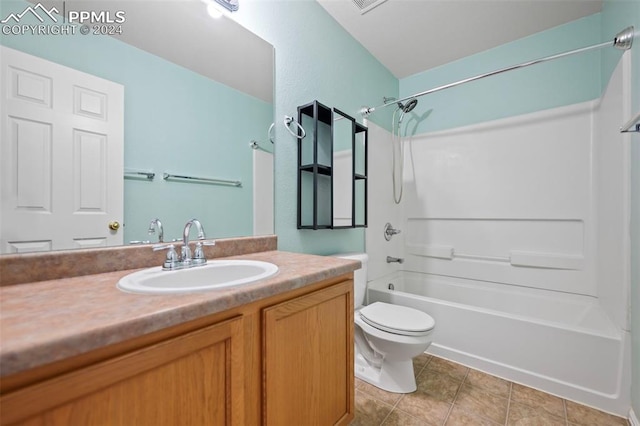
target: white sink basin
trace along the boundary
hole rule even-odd
[[[151,294],[171,294],[211,290],[252,283],[274,275],[278,272],[278,267],[272,263],[249,260],[213,260],[204,265],[175,271],[163,271],[161,267],[155,267],[133,273],[122,278],[117,285],[120,290],[128,292]]]

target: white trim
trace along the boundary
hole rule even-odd
[[[624,229],[623,250],[624,256],[622,261],[623,267],[623,289],[626,300],[625,313],[623,328],[627,331],[631,330],[631,237],[631,151],[631,135],[623,133],[621,140],[623,144],[623,154],[624,158],[623,169],[624,178],[623,183],[624,198],[623,199],[623,223]],[[631,51],[628,55],[623,55],[621,60],[623,69],[622,71],[623,99],[623,116],[627,116],[631,115],[631,101],[632,87],[631,80],[632,70]],[[640,425],[636,421],[636,426]]]
[[[632,407],[629,411],[628,420],[631,426],[640,426],[640,421],[636,415]]]

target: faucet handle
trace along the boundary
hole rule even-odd
[[[194,265],[202,264],[206,263],[206,259],[203,248],[203,244],[200,240],[196,244],[195,249],[193,255],[192,261]]]
[[[384,236],[387,241],[390,241],[393,235],[400,234],[401,230],[393,228],[394,227],[390,223],[386,223],[384,230]]]
[[[204,251],[203,246],[215,246],[215,240],[197,240],[192,259],[194,264],[201,264],[206,263],[206,259]]]
[[[179,260],[178,255],[173,244],[161,244],[159,245],[154,245],[153,248],[154,251],[164,250],[168,250],[163,265],[163,270],[175,269],[179,264]]]
[[[197,240],[193,254],[192,261],[193,265],[201,265],[207,262],[204,251],[203,246],[215,246],[215,240],[204,240],[200,239],[202,240]]]

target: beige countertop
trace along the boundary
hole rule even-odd
[[[127,293],[115,288],[118,280],[135,269],[43,281],[0,287],[0,378],[137,337],[208,315],[217,313],[320,281],[352,272],[359,267],[359,261],[276,251],[265,251],[228,258],[261,260],[274,263],[280,268],[278,274],[260,282],[236,287],[185,294],[149,295]]]

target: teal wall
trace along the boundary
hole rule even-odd
[[[125,168],[152,169],[157,173],[155,181],[125,179],[124,197],[125,211],[124,242],[154,238],[147,235],[148,223],[158,216],[165,226],[165,239],[180,237],[185,222],[194,217],[198,217],[211,237],[243,236],[253,234],[253,206],[252,151],[247,144],[253,139],[262,140],[273,116],[273,106],[269,104],[110,37],[77,35],[52,36],[0,35],[1,44],[122,84],[125,92]],[[216,177],[243,181],[243,188],[164,181],[161,176],[163,171],[208,177]],[[1,16],[25,10],[26,2],[2,0]]]
[[[314,0],[291,0],[285,1],[241,0],[240,10],[233,15],[236,20],[273,45],[276,53],[275,102],[276,138],[275,177],[275,226],[280,250],[320,254],[364,250],[364,230],[296,230],[297,190],[296,186],[297,148],[296,139],[290,135],[282,124],[284,115],[297,116],[297,106],[317,100],[328,106],[336,107],[361,121],[358,112],[364,105],[381,105],[383,96],[398,96],[398,80],[357,42]],[[391,120],[388,115],[380,114],[371,119],[388,128]]]
[[[413,113],[414,122],[410,131],[416,134],[477,123],[590,100],[600,96],[600,53],[596,51],[576,55],[489,77],[422,97]],[[400,96],[404,97],[446,84],[521,63],[600,42],[600,13],[547,30],[400,80]],[[424,120],[420,118],[430,111]]]

